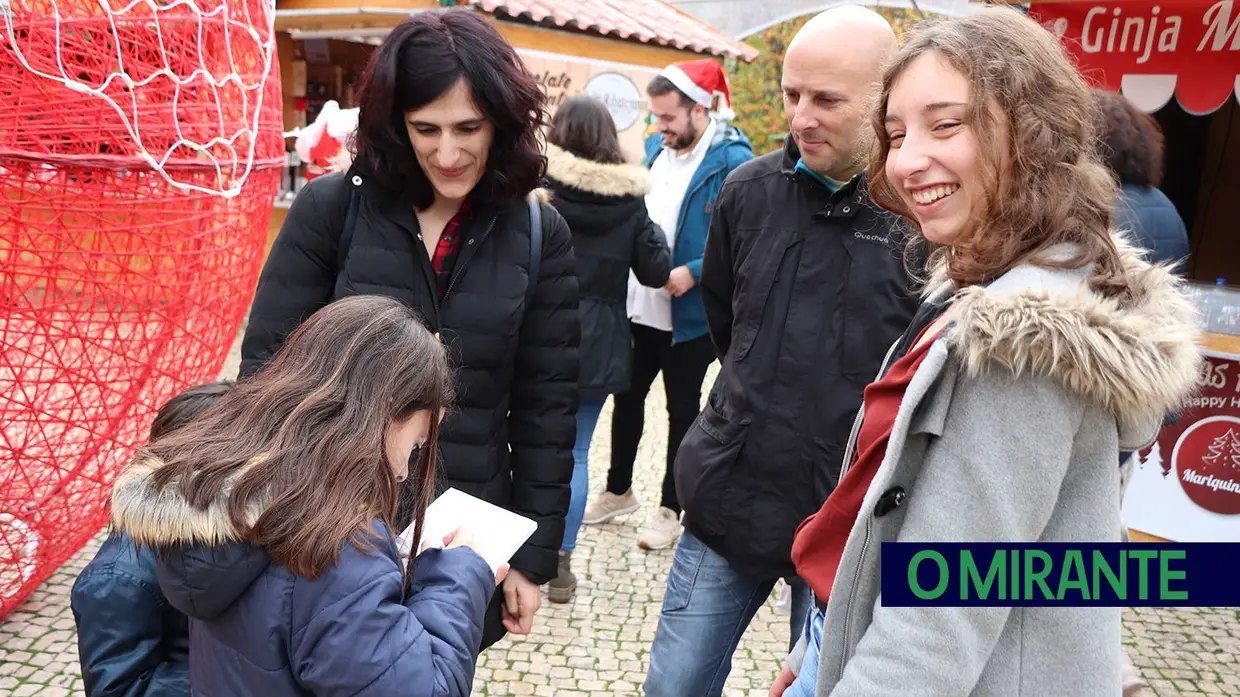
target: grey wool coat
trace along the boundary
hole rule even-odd
[[[1117,452],[1145,447],[1154,440],[1165,413],[1178,407],[1196,387],[1200,360],[1194,314],[1175,277],[1165,267],[1148,265],[1124,240],[1116,238],[1135,287],[1134,299],[1125,305],[1092,293],[1087,284],[1088,270],[1061,270],[1032,265],[1017,267],[988,285],[957,290],[949,283],[931,282],[931,298],[953,298],[947,325],[916,372],[899,408],[886,454],[866,494],[857,523],[850,532],[826,609],[816,694],[823,697],[1109,697],[1121,695],[1121,612],[1118,608],[1012,607],[925,608],[883,607],[880,591],[881,542],[1119,542],[1121,473],[1117,465]],[[898,487],[906,492],[895,509],[877,516],[876,502]],[[799,670],[805,639],[788,658],[792,669]],[[1070,258],[1072,248],[1058,247],[1048,254]]]

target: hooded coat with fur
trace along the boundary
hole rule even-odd
[[[470,695],[486,610],[495,582],[488,564],[469,548],[427,550],[418,557],[408,596],[404,593],[403,568],[393,536],[381,522],[373,523],[369,540],[376,549],[368,553],[342,542],[338,561],[315,579],[294,575],[286,567],[274,564],[263,549],[244,542],[227,511],[229,485],[203,510],[184,500],[175,484],[157,491],[151,478],[163,463],[141,458],[119,476],[112,494],[113,526],[138,543],[156,550],[156,575],[169,604],[190,617],[189,680],[195,697],[303,697],[307,695],[462,697]],[[263,500],[252,501],[246,517],[254,523],[263,512]]]
[[[869,697],[876,695],[1003,697],[1023,695],[1089,697],[1121,694],[1121,609],[1098,607],[885,607],[880,600],[881,575],[906,572],[879,566],[883,542],[1118,542],[1121,532],[1119,451],[1143,448],[1155,439],[1165,413],[1175,410],[1196,389],[1200,359],[1194,311],[1167,268],[1149,265],[1121,240],[1121,249],[1134,293],[1129,303],[1103,298],[1089,290],[1086,271],[1019,266],[987,286],[956,290],[949,282],[935,285],[929,301],[951,300],[947,326],[931,346],[903,396],[883,461],[874,476],[844,550],[825,613],[816,685],[819,697]],[[805,639],[789,659],[798,668]],[[1052,250],[1070,259],[1071,248]]]
[[[579,385],[584,396],[600,397],[628,390],[631,379],[631,333],[625,308],[630,268],[639,283],[652,287],[661,287],[667,282],[671,267],[671,255],[665,235],[649,218],[643,197],[651,188],[646,170],[635,166],[599,163],[576,156],[553,145],[548,145],[547,187],[552,193],[552,203],[569,224],[577,265],[581,317],[580,372]]]

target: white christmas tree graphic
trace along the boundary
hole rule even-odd
[[[1229,428],[1227,432],[1215,438],[1209,447],[1209,453],[1203,457],[1203,462],[1215,467],[1226,466],[1234,470],[1240,471],[1240,435],[1233,429]]]

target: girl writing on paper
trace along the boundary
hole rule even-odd
[[[433,491],[439,421],[453,394],[453,378],[443,346],[400,300],[358,295],[326,306],[300,325],[262,372],[236,385],[196,421],[141,450],[117,480],[111,500],[115,529],[156,550],[158,578],[170,604],[190,617],[190,679],[195,695],[347,695],[469,696],[487,605],[498,580],[473,548],[471,533],[461,529],[439,549],[429,549],[400,568],[394,525],[402,482],[410,481],[417,539]]]

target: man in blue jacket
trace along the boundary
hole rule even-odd
[[[663,549],[675,544],[681,533],[681,509],[674,486],[673,465],[679,444],[700,411],[702,382],[715,354],[698,285],[708,228],[717,197],[729,172],[753,158],[752,146],[742,132],[731,124],[730,95],[722,67],[712,58],[670,65],[646,87],[658,131],[646,143],[646,166],[650,169],[652,189],[645,199],[650,218],[662,229],[673,252],[673,269],[665,288],[647,289],[630,278],[628,304],[633,339],[632,378],[630,391],[615,395],[612,429],[612,457],[606,489],[587,511],[583,522],[593,525],[637,510],[640,504],[631,489],[634,463],[644,424],[645,398],[656,376],[662,372],[670,421],[665,468],[660,505],[639,533],[638,544],[644,549]]]

